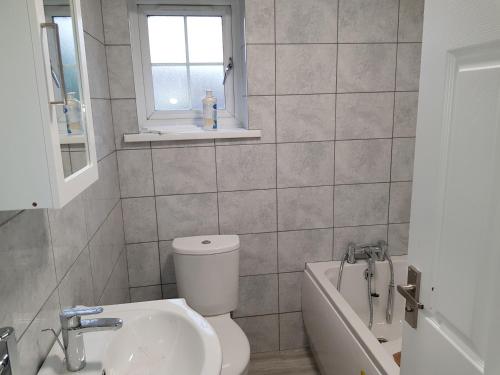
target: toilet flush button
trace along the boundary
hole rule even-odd
[[[205,245],[210,244],[211,244],[211,241],[209,240],[203,240],[201,243]]]

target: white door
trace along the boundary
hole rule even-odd
[[[405,323],[401,375],[500,375],[500,0],[427,0],[425,7],[423,45],[411,222],[409,249],[409,262],[422,272],[420,300],[425,306],[419,313],[417,330]]]

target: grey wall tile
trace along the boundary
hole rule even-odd
[[[412,180],[413,176],[413,170],[415,147],[415,138],[395,138],[393,142],[392,159],[392,168],[391,177],[392,181],[407,181]]]
[[[392,141],[389,139],[373,139],[370,140],[337,141],[335,153],[335,184],[342,184],[367,183],[376,182],[386,182],[390,180],[391,157],[391,151]]]
[[[158,300],[162,299],[162,294],[161,285],[157,285],[153,286],[141,287],[134,288],[130,288],[130,292],[131,302],[140,302],[147,301]]]
[[[117,204],[98,231],[89,243],[89,250],[95,299],[98,301],[103,293],[112,271],[120,255],[123,251],[125,247],[124,241],[123,222],[121,205]]]
[[[254,97],[248,97],[248,103],[249,129],[260,129],[262,132],[261,142],[270,143],[274,143],[276,138],[275,133],[275,103],[276,101],[274,96],[258,96]]]
[[[132,63],[131,46],[121,45],[119,46],[106,46],[106,52],[108,63],[108,69],[110,92],[111,98],[135,98],[135,90]]]
[[[217,190],[216,183],[215,149],[211,147],[193,147],[189,148],[154,149],[152,154],[155,188],[156,195],[181,194],[192,193],[213,192]]]
[[[275,92],[275,45],[247,45],[247,87],[248,95],[273,95]]]
[[[5,223],[10,220],[21,212],[22,211],[13,210],[15,211],[0,211],[0,226],[1,226]]]
[[[162,284],[172,284],[176,282],[172,243],[174,241],[160,241],[159,246],[159,250],[161,277]]]
[[[419,87],[421,51],[421,43],[404,43],[398,45],[397,58],[396,87],[396,91],[418,91]]]
[[[104,38],[102,17],[101,6],[101,0],[89,0],[81,2],[82,13],[83,29],[97,39],[102,43],[104,43]]]
[[[291,45],[276,45],[276,88],[277,94],[301,94],[334,93],[336,85],[336,62],[337,46],[334,44],[298,44]]]
[[[106,70],[107,63],[105,46],[97,40],[88,35],[85,35],[85,46],[87,61],[87,68],[89,80],[90,94],[90,98],[104,98],[106,99],[110,97],[107,68]]]
[[[92,185],[84,191],[83,196],[85,203],[85,210],[87,229],[89,236],[93,235],[109,213],[120,199],[119,181],[116,154],[113,153],[98,162],[99,179]]]
[[[301,292],[302,286],[303,272],[293,272],[289,273],[279,273],[279,312],[282,313],[284,312],[301,311]]]
[[[327,228],[333,226],[333,187],[324,186],[322,187],[292,188],[286,189],[278,189],[278,230],[284,230],[308,229],[319,228]]]
[[[280,322],[280,350],[287,350],[298,349],[303,348],[308,346],[308,341],[302,317],[302,313],[298,312],[294,312],[292,313],[280,314],[279,318]]]
[[[2,288],[2,302],[0,306],[0,326],[12,326],[16,331],[18,335],[24,332],[28,324],[36,315],[40,308],[50,295],[56,286],[56,279],[46,210],[27,210],[18,215],[0,228],[0,281]]]
[[[392,138],[394,97],[394,93],[360,93],[358,94],[342,94],[337,95],[336,126],[336,140],[351,139],[386,138]]]
[[[55,342],[55,340],[50,333],[41,333],[41,329],[53,328],[57,333],[60,329],[59,316],[60,305],[59,307],[59,297],[56,289],[44,304],[39,312],[31,323],[29,327],[18,342],[18,349],[20,370],[20,374],[36,374],[49,352]],[[16,332],[17,339],[20,335],[20,332]]]
[[[240,190],[263,189],[276,188],[276,146],[271,144],[264,145],[217,146],[216,158],[217,160],[217,181],[218,189],[222,191]]]
[[[261,352],[275,351],[279,350],[279,322],[278,315],[267,315],[263,316],[258,316],[235,319],[236,323],[240,326],[248,338],[250,343],[250,348],[252,353]]]
[[[296,231],[278,232],[278,256],[279,272],[301,271],[305,269],[305,263],[310,262],[327,261],[332,259],[333,237],[333,229],[317,229],[313,230]]]
[[[409,224],[389,224],[388,238],[389,250],[391,255],[403,255],[408,253]]]
[[[80,195],[67,204],[65,207],[59,210],[48,210],[48,221],[49,219],[56,274],[59,282],[87,244],[89,237],[87,233],[85,218],[85,208],[82,196]]]
[[[278,312],[278,274],[270,274],[268,275],[245,276],[240,277],[239,294],[239,303],[237,308],[234,312],[234,317],[238,317],[270,314]]]
[[[335,227],[351,226],[366,225],[383,224],[387,223],[388,217],[389,191],[389,184],[381,184],[344,185],[335,187],[335,206],[334,221]]]
[[[347,227],[339,228],[334,228],[334,259],[339,261],[343,257],[348,246],[351,242],[357,245],[370,244],[375,244],[381,241],[387,241],[387,232],[388,228],[387,225],[376,225],[372,226]]]
[[[390,198],[389,221],[391,223],[401,223],[410,221],[411,202],[412,186],[412,182],[398,182],[391,184]]]
[[[394,137],[415,137],[416,133],[418,104],[418,92],[396,92],[394,118]]]
[[[126,252],[123,251],[112,272],[105,289],[98,303],[100,305],[110,305],[115,304],[130,303],[130,296],[127,265]]]
[[[69,271],[59,285],[60,304],[62,309],[78,305],[95,306],[95,298],[93,292],[92,279],[92,275],[88,248],[85,248],[80,255]]]
[[[139,129],[135,99],[114,99],[111,100],[116,149],[121,149],[125,148],[129,149],[136,148],[150,148],[150,142],[126,143],[125,144],[123,136],[128,133],[138,133]]]
[[[274,23],[274,0],[245,0],[245,35],[247,43],[274,43],[274,36],[275,32]]]
[[[344,43],[365,43],[388,42],[396,42],[397,38],[398,22],[398,12],[399,0],[380,0],[376,1],[368,0],[340,0],[339,11],[339,42]]]
[[[160,240],[170,240],[179,237],[209,234],[218,234],[217,205],[217,193],[208,193],[206,194],[176,195],[156,197],[159,236]]]
[[[167,285],[162,285],[162,297],[163,299],[167,299],[178,298],[178,292],[176,284],[165,284]]]
[[[277,142],[317,141],[328,140],[334,140],[335,134],[335,95],[293,95],[291,96],[280,96],[276,97],[276,104]]]
[[[370,92],[393,91],[395,86],[396,48],[396,44],[340,44],[338,52],[338,92]]]
[[[160,275],[160,269],[158,243],[156,242],[147,242],[149,243],[131,244],[127,245],[127,255],[129,279],[129,283],[130,287],[135,287],[155,285],[161,284]]]
[[[277,261],[277,233],[263,233],[261,234],[249,234],[240,236],[240,256],[239,267],[241,276],[264,274],[274,273],[278,272]]]
[[[151,153],[151,150],[146,149],[144,150],[123,150],[117,152],[117,156],[119,172],[121,196],[122,198],[131,197],[150,196],[154,195],[153,169]]]
[[[276,43],[337,43],[337,0],[310,0],[306,2],[299,0],[276,0]]]
[[[122,200],[125,237],[127,243],[136,243],[140,242],[157,241],[158,239],[157,226],[157,217],[156,206],[154,197],[142,197],[140,198],[128,198]]]
[[[277,145],[277,184],[279,188],[288,187],[295,187],[325,185],[333,185],[334,179],[334,142],[314,142],[312,143],[286,143]]]
[[[129,44],[130,42],[129,26],[127,6],[127,0],[102,0],[102,10],[104,27],[104,31],[106,44]]]
[[[115,139],[113,127],[113,123],[110,100],[102,99],[92,99],[92,104],[93,125],[96,147],[97,157],[99,161],[108,154],[115,150]]]
[[[220,231],[224,234],[240,234],[276,231],[276,191],[274,190],[261,190],[249,191],[227,192],[219,193],[219,203]]]
[[[399,19],[399,27],[398,38],[400,42],[421,42],[422,40],[423,17],[424,13],[424,0],[400,0]]]

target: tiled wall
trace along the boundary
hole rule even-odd
[[[30,210],[19,212],[0,211],[0,326],[14,326],[18,338],[22,371],[20,375],[34,375],[54,342],[50,333],[40,333],[41,329],[48,328],[60,329],[58,314],[60,308],[79,304],[88,305],[122,303],[130,301],[118,173],[109,94],[100,0],[83,0],[85,39],[89,68],[93,113],[99,163],[99,180],[61,210]]]
[[[364,242],[388,240],[392,254],[405,254],[407,246],[421,43],[423,0],[340,0],[340,4],[335,0],[246,0],[249,113],[250,128],[263,129],[263,138],[257,141],[234,141],[126,144],[121,140],[124,133],[138,131],[126,4],[126,0],[103,0],[104,31],[109,70],[110,87],[126,238],[131,296],[135,301],[175,296],[175,276],[173,267],[171,242],[175,237],[217,233],[241,235],[240,304],[234,315],[249,337],[253,352],[302,347],[306,344],[301,318],[300,285],[305,263],[339,258],[349,241]]]

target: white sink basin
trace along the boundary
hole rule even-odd
[[[221,346],[215,331],[205,319],[189,307],[183,299],[176,299],[107,306],[104,307],[104,312],[98,315],[82,317],[85,319],[97,317],[102,318],[107,317],[122,318],[124,327],[116,331],[91,332],[83,334],[87,359],[87,366],[77,373],[97,375],[111,375],[168,375],[217,375],[221,372],[222,358]],[[64,354],[56,342],[38,374],[43,375],[76,374],[66,370]]]

